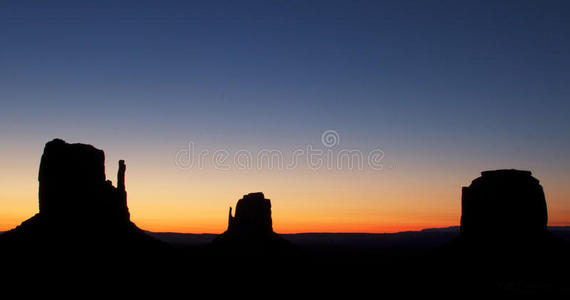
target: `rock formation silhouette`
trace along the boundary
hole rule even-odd
[[[270,200],[265,198],[263,193],[259,192],[245,195],[238,201],[235,212],[235,216],[232,216],[232,208],[229,209],[228,229],[223,233],[214,239],[212,243],[215,249],[230,251],[235,254],[255,254],[286,251],[291,249],[292,245],[273,231],[272,225],[271,208],[271,204]]]
[[[162,243],[148,236],[131,221],[127,205],[127,193],[125,187],[125,176],[126,166],[123,160],[119,161],[117,187],[112,186],[112,181],[106,180],[104,160],[104,152],[90,145],[80,144],[69,144],[59,138],[46,143],[40,164],[39,175],[39,213],[13,229],[0,236],[0,241],[6,247],[35,247],[43,249],[55,249],[68,247],[107,248],[161,247]]]
[[[544,191],[538,180],[532,176],[531,172],[512,169],[483,171],[480,177],[474,179],[469,187],[462,187],[462,211],[460,231],[460,236],[454,241],[454,245],[460,247],[461,251],[479,255],[514,258],[529,255],[533,256],[556,252],[563,246],[563,242],[550,233],[547,229],[547,208]]]
[[[435,250],[432,255],[426,257],[425,263],[428,269],[437,270],[443,276],[447,276],[446,286],[452,286],[461,293],[466,292],[481,291],[485,294],[514,294],[519,295],[552,291],[568,285],[563,278],[555,274],[567,268],[569,262],[567,256],[568,249],[563,240],[551,233],[547,228],[548,215],[545,194],[539,180],[533,177],[531,172],[512,169],[483,171],[480,177],[473,180],[469,186],[462,188],[462,211],[459,236]],[[546,281],[551,285],[547,288],[536,289]],[[431,282],[429,286],[437,285],[437,282]]]
[[[232,214],[232,209],[230,206],[228,226],[228,232],[234,232],[252,234],[269,234],[273,233],[271,213],[271,203],[269,199],[265,199],[263,193],[250,193],[238,201],[236,207],[235,218]]]
[[[471,186],[462,188],[462,203],[461,234],[470,237],[488,237],[498,235],[502,237],[535,236],[544,234],[547,230],[547,208],[543,189],[538,180],[532,176],[531,171],[522,171],[514,170],[503,170],[485,171],[481,173],[482,176],[472,181]]]

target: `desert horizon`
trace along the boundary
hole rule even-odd
[[[388,233],[419,230],[430,228],[458,226],[460,216],[460,188],[465,186],[483,170],[475,172],[468,180],[447,179],[446,187],[455,181],[457,185],[440,192],[428,187],[440,185],[432,180],[422,183],[426,187],[417,191],[406,191],[414,182],[402,174],[403,180],[385,189],[385,183],[364,182],[359,185],[376,186],[371,190],[366,190],[355,193],[355,189],[345,188],[346,194],[322,190],[302,184],[300,193],[293,185],[291,191],[264,191],[273,202],[275,221],[275,231],[283,233],[319,232],[355,232]],[[157,232],[202,233],[222,233],[227,222],[225,213],[230,206],[234,206],[240,195],[230,190],[236,183],[220,191],[214,187],[197,185],[193,188],[185,185],[182,180],[192,176],[199,180],[200,174],[210,172],[225,172],[218,170],[194,170],[181,169],[173,163],[169,167],[178,172],[181,179],[172,181],[172,177],[162,181],[158,178],[152,183],[148,183],[143,179],[148,175],[132,173],[146,169],[133,166],[129,169],[129,204],[133,220],[146,230]],[[6,185],[1,196],[6,204],[0,214],[0,231],[7,231],[25,220],[30,213],[37,212],[37,166],[24,169],[20,163],[17,172],[2,184]],[[566,197],[566,185],[553,190],[545,190],[549,211],[548,226],[569,226]],[[311,176],[322,182],[330,172],[340,172],[344,170],[311,169],[307,168],[300,172],[312,172]],[[230,171],[234,173],[224,176],[224,182],[228,183],[242,172],[263,173],[272,171],[247,169]],[[116,169],[115,164],[109,162],[110,158],[129,156],[131,155],[107,154],[106,174],[112,174]],[[296,172],[296,168],[290,170],[277,170],[277,178],[292,177],[286,172]],[[545,179],[539,181],[546,187],[562,183],[551,178]],[[360,174],[362,170],[348,170],[353,177],[364,178],[369,174]],[[194,193],[195,189],[212,191],[210,196]],[[386,196],[394,193],[405,194],[403,200]],[[160,193],[166,184],[171,191],[166,194]],[[306,197],[321,193],[323,199]],[[246,190],[240,187],[243,195],[257,190]],[[367,206],[363,199],[371,200],[373,205]],[[23,178],[27,178],[28,183],[23,185]],[[113,176],[107,176],[108,180],[114,181]],[[31,174],[23,174],[26,169]],[[276,190],[278,185],[271,184]]]
[[[37,290],[48,297],[40,282],[61,293],[79,290],[74,296],[100,291],[116,296],[116,290],[127,289],[129,295],[159,287],[161,298],[180,287],[185,298],[201,292],[231,292],[234,298],[260,294],[336,297],[346,293],[350,299],[413,294],[457,297],[546,296],[570,293],[570,57],[570,1],[492,0],[463,1],[443,0],[98,0],[1,0],[0,7],[0,259],[4,277],[29,287],[14,294]]]

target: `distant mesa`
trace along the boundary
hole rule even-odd
[[[462,188],[462,203],[461,234],[474,237],[499,235],[503,236],[518,236],[541,235],[547,231],[547,208],[543,189],[538,180],[532,176],[531,171],[511,170],[505,170],[483,171],[482,176],[473,180],[470,186]]]
[[[257,192],[259,193],[252,193],[242,196],[244,197],[237,202],[235,216],[232,216],[232,208],[229,209],[228,232],[234,232],[251,235],[258,234],[269,234],[273,233],[271,212],[271,204],[270,200],[265,198],[263,193]]]
[[[238,201],[235,211],[235,216],[232,216],[232,208],[230,207],[229,212],[228,229],[223,233],[214,239],[212,245],[214,248],[233,251],[236,253],[244,254],[243,252],[254,254],[285,250],[290,249],[292,245],[273,231],[272,225],[271,208],[271,201],[265,198],[263,193],[258,192],[245,195]]]
[[[127,205],[127,195],[125,187],[125,175],[126,167],[123,160],[119,161],[119,165],[116,188],[106,178],[104,160],[104,152],[90,145],[80,144],[67,144],[63,140],[57,139],[46,144],[40,165],[39,176],[39,208],[42,218],[53,223],[67,222],[71,221],[84,223],[88,225],[105,226],[129,222],[130,216]]]
[[[157,246],[161,243],[148,236],[131,221],[127,203],[127,193],[125,187],[125,176],[126,166],[123,160],[119,161],[117,188],[105,177],[104,152],[90,145],[80,144],[69,144],[60,139],[54,139],[45,145],[39,168],[39,213],[1,236],[0,241],[8,245],[46,246],[51,245],[74,245],[124,247]]]
[[[458,246],[464,251],[479,255],[489,255],[513,258],[524,256],[529,259],[543,257],[563,250],[563,242],[548,231],[547,226],[548,215],[544,191],[538,180],[532,176],[531,172],[512,169],[484,171],[481,176],[473,180],[471,185],[462,189],[462,211],[460,231],[460,236],[453,241],[452,245]]]

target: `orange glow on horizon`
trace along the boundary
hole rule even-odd
[[[226,230],[228,210],[246,193],[261,191],[272,201],[273,228],[278,233],[330,232],[357,232],[380,233],[395,232],[454,226],[459,225],[460,215],[461,187],[469,184],[485,166],[474,166],[465,170],[461,169],[415,163],[380,172],[364,171],[343,171],[315,170],[270,171],[258,170],[243,171],[195,170],[182,170],[175,167],[171,160],[171,155],[163,154],[151,162],[144,154],[127,158],[127,180],[128,204],[132,219],[141,229],[158,232],[205,233],[220,233]],[[0,232],[12,229],[38,212],[37,159],[17,158],[5,164],[0,177]],[[545,190],[549,212],[549,226],[570,226],[570,204],[567,200],[570,196],[570,190],[563,175],[543,172],[532,172],[541,182]],[[107,155],[107,177],[115,182],[116,161],[122,157]],[[38,157],[37,150],[27,156]]]

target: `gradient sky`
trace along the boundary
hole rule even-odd
[[[272,200],[274,225],[277,232],[388,232],[459,224],[461,188],[487,169],[514,168],[531,170],[545,188],[551,225],[570,225],[570,3],[566,1],[20,1],[1,1],[0,7],[0,230],[10,229],[37,212],[37,171],[44,143],[54,138],[92,144],[106,152],[107,176],[115,182],[116,160],[127,160],[127,188],[132,219],[142,228],[155,231],[222,232],[226,227],[228,207],[248,192],[262,191]],[[355,149],[365,152],[381,148],[383,170],[312,169],[303,164],[289,171],[264,168],[219,170],[211,167],[183,169],[176,162],[177,153],[191,142],[201,149],[230,151],[276,149],[287,155],[310,144],[323,149],[321,133],[334,129],[340,136],[339,144],[330,150]]]

